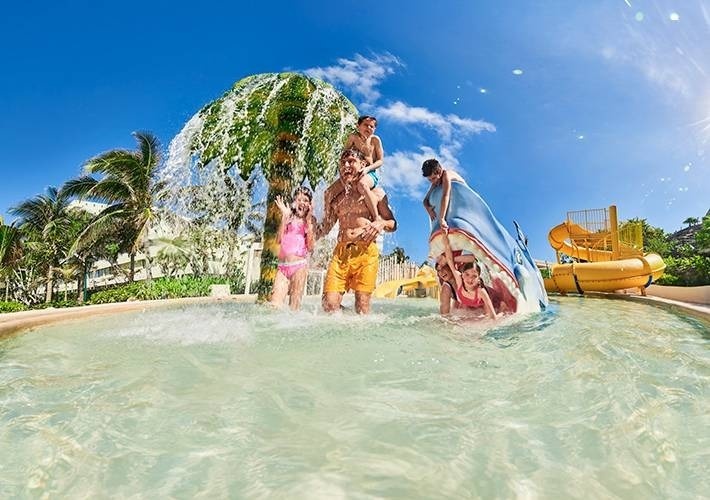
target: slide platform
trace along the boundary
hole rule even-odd
[[[549,242],[554,249],[575,259],[586,261],[564,264],[554,264],[549,267],[549,276],[544,279],[545,289],[549,292],[582,294],[587,291],[608,292],[630,288],[645,288],[662,276],[666,266],[660,255],[652,253],[613,260],[612,252],[571,244],[570,232],[574,231],[576,235],[584,234],[584,229],[576,225],[570,228],[565,222],[551,229],[548,236]],[[632,250],[621,245],[620,251],[622,255]],[[594,238],[594,234],[588,232],[590,243]],[[579,241],[580,237],[574,238]]]
[[[394,280],[383,283],[378,286],[373,293],[373,297],[384,298],[395,298],[401,293],[410,290],[420,288],[429,288],[438,286],[438,282],[435,270],[428,266],[422,266],[413,278]]]

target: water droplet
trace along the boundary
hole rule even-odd
[[[519,69],[515,69],[511,72],[515,75],[518,76],[523,74],[523,70]]]
[[[483,94],[487,93],[487,89],[483,88],[481,88],[480,87],[479,92]]]

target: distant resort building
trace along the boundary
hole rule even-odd
[[[126,253],[120,253],[114,263],[107,260],[100,260],[93,263],[87,275],[87,289],[92,290],[126,282],[128,278],[130,267],[130,256]],[[167,274],[163,268],[158,262],[158,258],[161,252],[174,246],[170,242],[180,236],[180,231],[174,226],[164,220],[150,228],[148,234],[148,251],[151,263],[150,270],[152,279],[162,277]],[[259,276],[259,260],[261,245],[253,235],[245,235],[239,239],[238,249],[223,249],[215,252],[214,257],[207,262],[208,270],[207,274],[214,275],[224,275],[227,271],[223,263],[223,257],[227,251],[243,256],[245,263],[252,262],[246,273],[251,269],[256,269],[255,276]],[[135,255],[134,281],[141,281],[147,279],[147,261],[145,253],[139,252]],[[71,202],[70,207],[83,210],[93,215],[97,215],[109,205],[100,203],[78,200]],[[190,264],[186,263],[176,274],[180,276],[194,274]],[[65,284],[68,290],[75,290],[77,284],[70,282]]]

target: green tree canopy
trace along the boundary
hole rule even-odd
[[[79,239],[79,247],[83,241],[96,239],[97,234],[120,226],[131,261],[129,281],[133,281],[135,270],[135,256],[142,247],[146,258],[146,276],[150,278],[150,256],[148,252],[148,230],[159,214],[155,206],[163,191],[164,182],[157,179],[156,173],[161,163],[161,150],[157,138],[149,132],[134,132],[137,145],[137,150],[127,150],[119,149],[108,151],[88,160],[84,167],[87,174],[66,183],[63,189],[68,194],[103,202],[108,205],[92,221]],[[102,178],[95,178],[90,174],[101,174]]]
[[[276,196],[289,197],[294,188],[306,180],[314,187],[323,180],[330,181],[336,173],[340,153],[347,135],[354,127],[357,115],[356,110],[352,103],[330,85],[320,80],[296,73],[270,73],[250,76],[239,81],[219,99],[207,105],[194,116],[172,143],[168,167],[176,167],[168,173],[175,178],[180,178],[179,166],[184,173],[194,167],[196,172],[187,178],[200,177],[203,185],[224,185],[227,191],[221,197],[228,197],[233,172],[246,181],[259,168],[268,183],[266,197],[267,205],[264,225],[260,291],[260,299],[265,299],[270,292],[276,267],[276,233],[280,220],[280,212],[275,205]]]

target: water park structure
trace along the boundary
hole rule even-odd
[[[616,205],[612,205],[607,209],[596,209],[568,212],[566,220],[550,230],[548,237],[551,246],[556,251],[557,263],[542,269],[545,287],[548,292],[564,293],[607,292],[632,288],[638,288],[643,296],[647,287],[662,276],[666,266],[661,257],[654,253],[644,254],[641,224],[632,223],[618,224]]]

